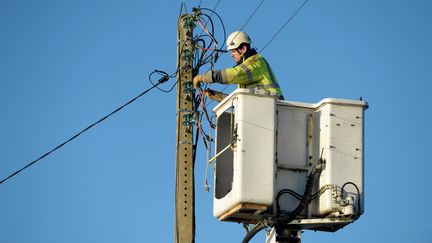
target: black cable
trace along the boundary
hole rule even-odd
[[[210,33],[213,38],[212,37],[212,42],[208,45],[210,46],[213,42],[213,40],[216,44],[216,45],[218,44],[215,38],[214,37],[215,30],[214,25],[214,23],[210,16],[204,13],[201,14],[206,17],[207,17],[208,20],[206,22],[204,27],[207,27],[207,24],[210,23],[211,29]],[[204,31],[204,30],[205,29],[201,30]],[[201,31],[201,33],[200,36],[202,33]]]
[[[278,215],[280,211],[280,206],[279,201],[280,197],[284,194],[288,194],[292,196],[298,200],[300,201],[303,197],[303,196],[294,191],[290,189],[284,189],[280,191],[279,191],[277,195],[275,200],[276,202],[276,211]]]
[[[306,4],[309,0],[305,0],[301,6],[296,10],[284,24],[272,37],[265,45],[261,50],[260,53],[272,42],[275,38],[286,26],[298,13]]]
[[[179,16],[183,13],[183,9],[184,10],[186,14],[186,4],[183,2],[182,1],[180,8]]]
[[[267,227],[265,224],[258,224],[258,225],[248,232],[242,241],[242,243],[247,243],[259,232]]]
[[[243,29],[248,23],[255,14],[259,8],[260,8],[264,1],[265,0],[262,0],[252,13],[240,29],[241,32]]]
[[[280,208],[279,200],[282,195],[284,194],[288,194],[292,196],[298,200],[301,201],[303,197],[303,196],[294,191],[290,189],[284,189],[280,191],[279,191],[277,195],[275,200],[276,202],[276,215],[279,215],[281,211]]]
[[[206,37],[204,36],[200,36],[193,40],[195,46],[199,48],[196,48],[195,52],[196,52],[193,68],[193,73],[195,76],[198,72],[200,67],[208,62],[207,59],[209,58],[204,59],[204,55],[206,51],[206,43],[204,39],[201,37]],[[201,52],[200,52],[200,47],[201,48]],[[202,54],[200,56],[199,53],[200,53]],[[201,44],[201,45],[199,44],[200,42]]]
[[[310,201],[311,194],[313,187],[315,179],[322,171],[323,170],[325,165],[325,161],[321,161],[313,170],[309,176],[308,177],[306,183],[305,191],[301,200],[298,206],[291,212],[287,215],[279,216],[278,214],[277,217],[278,223],[288,223],[291,221],[301,213],[306,206]]]
[[[355,183],[351,182],[347,182],[343,184],[341,188],[341,194],[343,195],[345,191],[344,192],[344,187],[347,185],[353,185],[355,188],[358,194],[357,197],[358,211],[356,217],[355,215],[356,219],[360,216],[361,212],[361,204],[360,195],[360,191],[358,187]]]
[[[317,164],[309,175],[307,179],[304,193],[302,198],[300,202],[296,208],[291,212],[285,215],[280,216],[278,211],[276,216],[260,222],[257,226],[248,233],[247,233],[242,242],[243,243],[248,243],[250,239],[251,239],[260,231],[268,226],[272,227],[288,223],[295,219],[304,209],[310,200],[312,190],[314,183],[316,177],[321,173],[325,166],[325,161],[321,160],[319,164]]]
[[[214,42],[215,47],[209,55],[208,53],[206,58],[205,61],[202,62],[202,66],[203,65],[209,62],[210,62],[214,54],[218,48],[218,43],[215,37],[214,26],[213,20],[206,14],[202,13],[202,15],[208,18],[208,21],[206,21],[206,25],[204,26],[203,27],[203,32],[206,27],[207,29],[207,23],[210,23],[211,29],[206,35],[203,35],[201,34],[196,37],[196,40],[202,40],[202,37],[208,37],[210,38],[210,42],[208,46],[205,45],[205,41],[204,44],[202,47],[202,51],[201,56],[203,57],[206,52],[208,51],[207,47],[210,48]]]
[[[169,79],[171,75],[170,75],[164,71],[158,70],[154,70],[154,71],[150,73],[148,78],[150,83],[153,85],[155,85],[155,83],[151,79],[153,75],[157,74],[163,77],[160,78],[163,79]],[[172,91],[175,86],[177,82],[169,89],[167,90],[162,89],[158,87],[155,87],[162,92],[168,93]]]
[[[211,12],[210,16],[208,16],[209,20],[208,21],[211,20],[212,15],[214,14],[216,9],[220,2],[220,0],[218,0],[218,1],[215,6],[214,6],[212,11]],[[198,7],[198,9],[203,9],[199,6],[201,5],[201,1]],[[203,33],[204,29],[202,30],[201,31],[199,35],[201,35]],[[205,24],[206,26],[208,22],[206,21]]]
[[[203,29],[199,35],[194,38],[195,43],[199,42],[201,41],[203,45],[201,51],[201,56],[195,60],[196,62],[193,68],[194,74],[198,74],[201,67],[207,64],[211,65],[207,71],[213,68],[214,64],[217,60],[219,55],[218,53],[220,48],[216,45],[218,45],[217,39],[216,41],[214,30],[215,30],[214,25],[212,18],[213,13],[217,17],[221,23],[223,29],[224,39],[223,43],[225,42],[226,36],[226,32],[224,24],[222,18],[214,10],[219,5],[219,0],[213,10],[206,8],[194,8],[193,10],[194,12],[203,10],[211,12],[211,16],[201,12],[201,15],[207,18],[203,27]],[[213,50],[204,58],[205,53],[208,51],[208,47],[210,47],[214,42],[217,50]],[[211,28],[207,35],[201,35],[209,22],[211,27]],[[210,38],[210,44],[206,47],[205,42],[202,38],[206,36]],[[226,44],[223,44],[222,47]]]
[[[210,20],[213,14],[214,14],[216,9],[220,2],[220,0],[218,0],[216,4],[213,8],[212,13],[211,13],[209,18]],[[198,4],[198,9],[202,9],[201,6],[201,1],[199,5]],[[205,30],[201,30],[201,35],[202,33],[202,32]],[[204,24],[207,25],[207,22]]]
[[[221,23],[223,30],[224,36],[224,40],[226,40],[226,33],[225,26],[222,19],[219,14],[218,14],[213,10],[206,8],[201,8],[201,10],[205,10],[209,11],[218,17],[218,18]],[[224,47],[225,43],[225,41],[223,42],[224,44],[219,48],[222,49]]]
[[[276,198],[278,198],[276,199],[280,198],[281,195],[285,194],[289,194],[296,198],[296,199],[301,200],[301,199],[303,196],[293,190],[289,189],[284,189],[280,191],[279,192]]]
[[[195,141],[192,145],[193,150],[191,151],[193,151],[192,158],[193,163],[195,163],[196,157],[197,148],[199,143],[199,127],[197,126],[196,128]]]
[[[215,45],[218,45],[219,44],[216,39],[215,34],[215,30],[214,23],[210,16],[204,13],[202,15],[208,18],[209,20],[209,22],[211,27],[211,31],[209,31],[212,38],[212,42],[209,45],[210,47],[213,43],[214,41]],[[221,41],[223,42],[226,40]]]
[[[64,142],[56,147],[28,164],[22,168],[16,171],[2,180],[0,181],[0,185],[1,184],[15,176],[24,170],[28,168],[37,162],[41,160],[62,147],[76,138],[85,132],[89,130],[106,119],[119,111],[128,105],[132,103],[145,94],[162,83],[167,81],[168,79],[166,77],[162,77],[158,82],[148,89],[144,91],[135,97],[113,111],[107,115],[90,125]]]

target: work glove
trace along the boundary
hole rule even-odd
[[[203,75],[196,75],[193,79],[193,84],[194,88],[198,88],[200,86],[200,82],[211,83],[212,83],[214,82],[210,79],[208,78],[206,79],[205,80]]]
[[[196,75],[193,79],[193,86],[194,88],[198,88],[200,86],[200,82],[204,81],[203,80],[203,76],[201,75]]]
[[[206,89],[204,92],[205,95],[212,100],[219,102],[223,100],[226,96],[227,98],[227,94],[217,91],[209,89]]]

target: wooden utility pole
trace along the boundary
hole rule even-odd
[[[176,129],[177,135],[176,144],[176,180],[175,203],[175,243],[194,243],[195,225],[194,192],[193,135],[194,118],[192,100],[194,91],[192,81],[193,76],[192,71],[194,47],[192,41],[195,24],[193,16],[189,14],[184,14],[179,17],[178,24],[177,69],[177,104],[176,119],[177,125]]]

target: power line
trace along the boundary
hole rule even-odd
[[[262,0],[257,6],[254,10],[250,15],[248,18],[237,33],[234,37],[233,39],[235,39],[237,36],[244,28],[249,22],[261,6],[264,2],[264,0]]]
[[[64,142],[54,148],[48,152],[31,162],[26,165],[20,169],[11,174],[2,180],[0,181],[0,185],[18,174],[36,163],[62,147],[68,143],[75,139],[82,134],[89,130],[95,126],[108,118],[118,112],[122,109],[135,101],[162,83],[166,82],[169,78],[168,76],[162,76],[157,83],[153,84],[153,86],[146,90],[113,111],[107,115],[90,125]]]
[[[243,29],[248,23],[255,14],[259,8],[260,8],[264,1],[265,0],[262,0],[255,9],[243,25],[240,29],[241,32]]]
[[[299,7],[288,19],[284,24],[272,37],[265,45],[261,50],[260,53],[272,42],[275,38],[288,24],[300,11],[306,4],[309,0],[305,0]]]

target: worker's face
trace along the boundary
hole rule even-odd
[[[243,48],[241,48],[230,50],[230,54],[233,59],[236,63],[241,63],[241,60],[244,53],[246,52],[247,48],[243,46]]]

